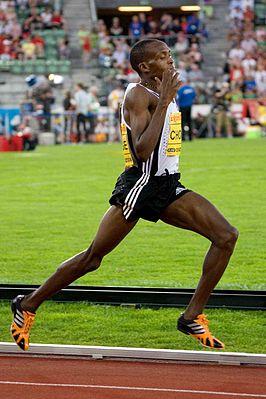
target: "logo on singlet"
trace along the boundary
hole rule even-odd
[[[121,123],[121,130],[122,146],[124,159],[125,163],[125,167],[128,168],[132,166],[133,164],[133,160],[130,151],[128,143],[127,134],[127,129],[125,123]]]
[[[170,119],[170,131],[168,140],[168,144],[166,150],[166,155],[169,156],[176,156],[180,154],[181,150],[182,135],[181,118],[181,112],[173,112],[175,113],[170,113],[169,117]]]

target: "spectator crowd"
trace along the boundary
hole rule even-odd
[[[94,85],[88,88],[82,83],[75,84],[73,91],[67,91],[62,105],[65,115],[55,130],[59,142],[92,142],[95,133],[108,134],[111,142],[118,138],[118,124],[119,104],[122,100],[126,84],[140,80],[137,74],[131,67],[129,57],[131,46],[141,38],[157,38],[165,41],[170,48],[176,65],[184,84],[177,96],[177,100],[184,113],[186,134],[182,133],[184,138],[213,136],[215,137],[240,135],[244,134],[246,123],[258,123],[264,126],[260,115],[266,105],[266,33],[265,26],[256,26],[253,0],[229,0],[228,5],[228,20],[229,28],[226,40],[230,45],[223,68],[223,73],[206,83],[203,73],[204,67],[203,46],[212,40],[206,25],[207,18],[201,19],[199,14],[194,12],[188,15],[173,15],[165,11],[157,18],[151,14],[140,13],[132,16],[130,22],[125,26],[117,15],[110,20],[98,19],[97,23],[90,31],[85,25],[81,25],[77,33],[82,53],[83,68],[90,68],[93,64],[99,66],[99,74],[104,84],[105,100],[100,99],[100,89]],[[63,16],[61,1],[37,0],[0,0],[0,60],[16,59],[25,60],[46,57],[47,44],[41,32],[50,32],[62,30],[66,33],[57,43],[57,56],[62,59],[70,57],[66,22]],[[43,109],[46,115],[54,102],[51,90],[46,88],[35,97],[28,93],[22,104],[22,108],[29,108],[34,112]],[[191,119],[192,105],[210,104],[210,114],[204,116],[199,113]],[[50,125],[50,120],[44,118],[42,130],[46,130]],[[98,112],[103,106],[108,107],[108,116]]]
[[[97,26],[89,33],[83,25],[78,33],[83,51],[83,57],[85,66],[89,66],[90,60],[96,54],[100,66],[108,84],[108,77],[111,82],[116,75],[121,80],[127,82],[136,81],[137,75],[132,69],[129,62],[129,54],[131,45],[142,38],[157,38],[165,41],[170,47],[177,66],[181,72],[184,80],[188,79],[195,82],[203,79],[202,66],[203,58],[201,50],[201,46],[202,42],[208,40],[208,32],[206,27],[203,28],[197,13],[187,16],[176,17],[166,12],[161,15],[159,20],[155,18],[151,15],[147,17],[145,13],[140,13],[132,16],[131,21],[128,26],[122,26],[119,17],[113,17],[109,27],[103,19],[98,19]]]
[[[230,85],[230,88],[238,92],[237,99],[245,98],[249,99],[266,97],[266,31],[265,26],[260,26],[254,27],[254,11],[252,7],[252,1],[231,0],[229,6],[230,29],[228,33],[228,39],[231,43],[231,47],[228,53],[227,61],[224,68],[225,76]]]
[[[28,60],[43,59],[47,56],[46,49],[51,48],[51,44],[54,46],[53,57],[57,59],[66,59],[69,55],[69,47],[66,23],[63,16],[63,11],[61,5],[61,1],[35,0],[2,0],[0,3],[0,62],[14,60]],[[61,30],[65,31],[65,36],[64,34],[53,43],[47,41],[44,32],[52,32],[56,30]]]
[[[229,23],[230,25],[227,37],[230,46],[224,67],[224,81],[221,89],[216,96],[219,110],[218,134],[220,134],[222,119],[227,128],[227,132],[231,135],[233,130],[232,122],[232,118],[235,118],[240,135],[244,132],[246,127],[245,124],[254,124],[261,125],[265,130],[266,82],[266,27],[255,25],[254,0],[231,0],[228,7]]]

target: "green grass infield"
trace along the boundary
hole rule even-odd
[[[102,216],[108,207],[108,201],[117,177],[124,170],[120,143],[64,146],[38,147],[34,152],[12,153],[0,153],[0,207],[1,221],[0,226],[1,248],[0,268],[1,272],[0,283],[5,284],[17,283],[41,284],[56,268],[62,261],[87,247],[93,238]],[[183,143],[180,166],[182,183],[210,200],[240,232],[235,252],[225,273],[218,285],[217,289],[238,289],[265,290],[266,285],[265,276],[266,208],[265,203],[266,181],[266,138],[256,139],[207,139]],[[185,288],[195,288],[200,275],[202,262],[209,245],[207,240],[191,232],[173,228],[160,222],[154,224],[141,220],[132,232],[111,254],[106,257],[98,270],[79,279],[75,284],[82,285],[135,286]],[[91,306],[84,304],[62,304],[48,303],[43,305],[32,335],[33,342],[135,346],[195,349],[195,343],[175,331],[175,320],[179,310],[163,309],[157,310]],[[227,349],[262,353],[265,349],[261,328],[263,320],[263,312],[246,312],[223,310],[208,310],[217,338],[228,341]],[[10,313],[4,301],[1,305],[0,340],[8,340],[5,330],[10,323]],[[249,325],[255,331],[251,338]],[[43,323],[41,314],[47,316]],[[143,331],[139,327],[143,322]],[[242,337],[246,337],[241,344]]]

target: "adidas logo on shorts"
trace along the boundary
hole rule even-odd
[[[182,191],[187,190],[185,188],[181,187],[177,187],[176,190],[176,195],[179,195]]]

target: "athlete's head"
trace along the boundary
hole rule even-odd
[[[162,41],[157,39],[145,39],[136,43],[132,48],[130,54],[130,62],[132,67],[141,77],[144,76],[152,78],[157,77],[161,79],[163,71],[170,68],[174,68],[174,64],[171,55],[169,47]]]

